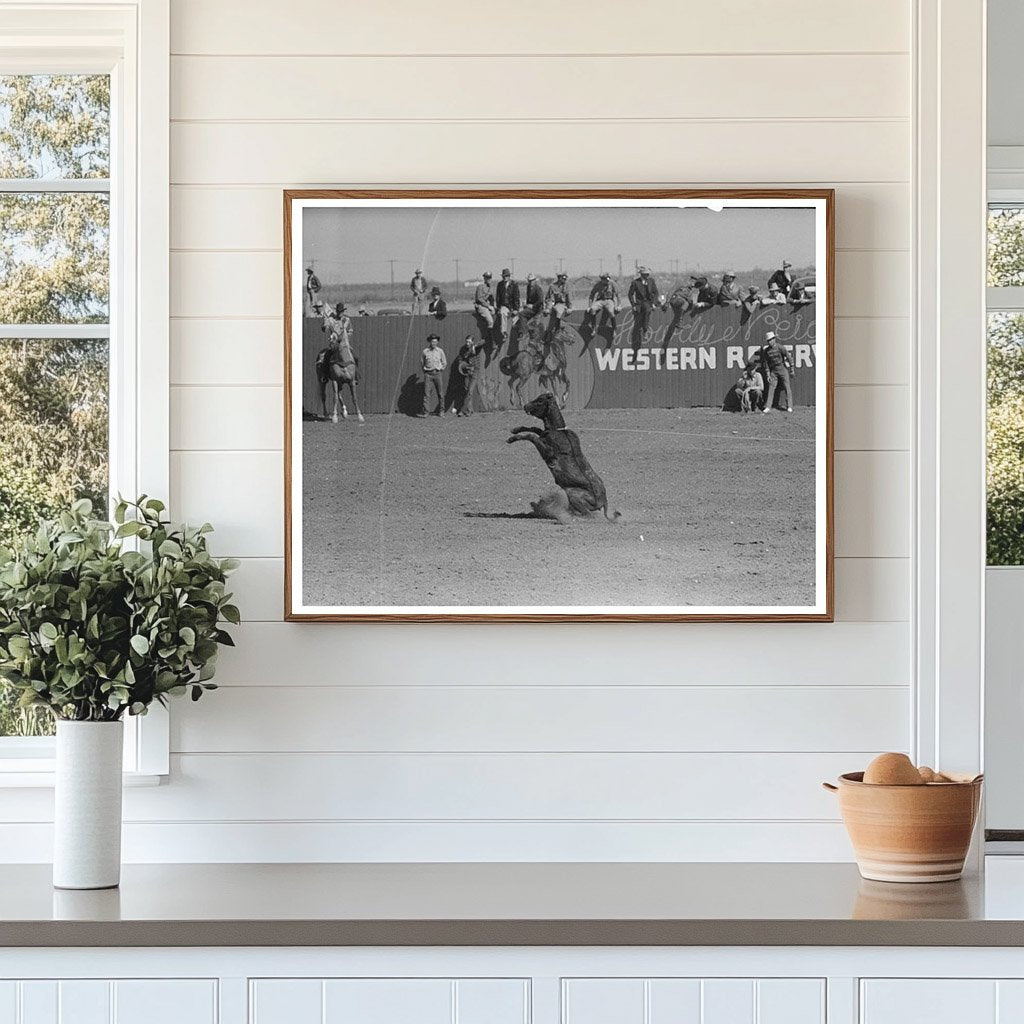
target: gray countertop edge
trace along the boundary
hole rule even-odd
[[[794,946],[1005,947],[1024,946],[1024,921],[934,920],[864,921],[832,920],[407,920],[331,922],[322,920],[122,921],[33,921],[0,923],[0,948],[115,947],[309,947],[534,946],[669,946],[692,947]]]

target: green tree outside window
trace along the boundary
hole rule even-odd
[[[109,317],[109,196],[107,190],[74,191],[74,183],[110,177],[110,80],[104,75],[0,75],[0,178],[25,182],[17,191],[0,192],[0,325],[70,325],[107,324]],[[0,337],[0,546],[79,498],[88,498],[101,516],[107,511],[109,453],[108,432],[109,355],[106,337],[62,339],[56,329],[50,337]],[[0,735],[41,735],[53,730],[48,717],[18,709],[13,695],[0,684]],[[62,191],[33,190],[33,182],[65,181]]]

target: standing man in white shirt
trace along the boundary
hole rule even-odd
[[[427,346],[422,353],[421,363],[424,376],[424,395],[422,416],[426,417],[430,412],[431,398],[432,392],[436,397],[436,414],[441,417],[445,416],[444,401],[443,373],[447,366],[447,360],[444,352],[440,347],[440,336],[435,333],[428,335]]]

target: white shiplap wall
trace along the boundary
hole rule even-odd
[[[236,587],[246,621],[218,674],[224,689],[174,713],[170,785],[127,793],[127,856],[134,859],[847,859],[849,848],[821,780],[861,766],[878,750],[907,748],[910,735],[910,304],[911,0],[792,0],[785,8],[755,0],[696,5],[657,0],[634,10],[604,2],[518,2],[510,19],[466,0],[403,0],[375,5],[313,0],[172,0],[172,508],[177,515],[215,521],[219,550],[245,559]],[[282,455],[281,188],[305,185],[422,184],[739,184],[837,187],[836,477],[837,621],[834,625],[339,626],[283,624],[282,613]],[[41,833],[51,810],[45,795],[12,793],[5,816]],[[761,665],[736,652],[762,651]]]

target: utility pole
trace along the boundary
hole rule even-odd
[[[618,265],[618,277],[621,283],[623,276],[622,254],[621,253],[617,255]]]
[[[460,264],[460,260],[457,258],[454,259],[455,267],[455,281],[456,289],[458,289],[460,285],[460,274],[459,270]]]
[[[515,277],[515,261],[516,263],[515,257],[510,257],[510,267],[511,273],[513,280]]]
[[[394,265],[396,261],[395,259],[389,259],[390,269],[390,296],[393,301],[395,297],[395,288]]]
[[[563,271],[564,258],[560,257],[558,260],[558,265],[559,263],[558,270],[560,275]]]

